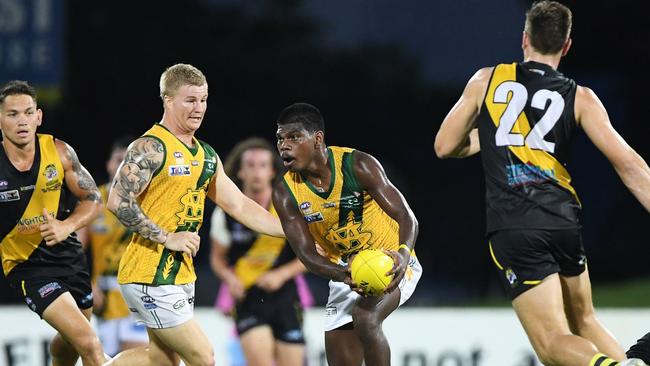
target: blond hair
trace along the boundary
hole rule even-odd
[[[201,86],[207,83],[205,76],[199,69],[191,65],[179,63],[169,67],[162,74],[160,80],[160,95],[163,100],[165,96],[173,96],[175,93],[181,86],[186,85]]]

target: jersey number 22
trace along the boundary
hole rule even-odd
[[[519,133],[511,133],[512,129],[518,118],[525,108],[528,97],[528,92],[524,85],[520,83],[512,81],[506,81],[498,86],[494,93],[494,103],[508,104],[503,114],[500,119],[495,138],[497,146],[522,146],[526,145],[532,149],[538,149],[553,153],[555,149],[555,143],[547,141],[544,138],[552,129],[562,115],[565,103],[563,98],[558,92],[545,89],[540,89],[533,95],[530,106],[537,109],[544,110],[549,99],[551,102],[548,108],[542,117],[534,126],[526,136]],[[512,96],[509,102],[507,98],[510,92]]]

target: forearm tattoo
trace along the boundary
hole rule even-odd
[[[125,159],[118,171],[114,183],[113,189],[118,195],[120,201],[115,213],[120,222],[133,231],[137,232],[144,238],[160,242],[164,241],[166,233],[145,214],[135,198],[144,191],[153,177],[154,172],[162,165],[164,157],[164,147],[159,141],[153,138],[144,137],[137,140],[127,152]]]
[[[82,166],[76,153],[72,147],[66,144],[65,154],[67,159],[72,163],[72,169],[77,179],[77,185],[81,190],[85,192],[85,196],[79,197],[80,201],[86,201],[101,202],[101,195],[94,180],[87,170]]]

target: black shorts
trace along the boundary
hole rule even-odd
[[[297,291],[295,281],[290,280],[277,291],[272,293],[268,293],[256,287],[251,288],[242,302],[236,304],[233,316],[236,325],[237,331],[240,336],[249,330],[259,326],[268,325],[272,330],[275,339],[283,342],[297,344],[304,344],[305,340],[302,328],[302,319],[303,311]]]
[[[501,230],[493,232],[488,235],[490,246],[490,253],[495,264],[499,271],[499,277],[509,297],[513,299],[538,284],[549,275],[556,273],[567,277],[578,276],[586,270],[586,258],[579,227],[574,229],[546,230],[531,229]]]
[[[16,274],[10,274],[9,282],[11,287],[19,292],[31,310],[38,314],[42,319],[43,313],[48,306],[60,296],[66,292],[70,292],[80,309],[87,309],[93,306],[92,288],[88,272],[84,271],[80,271],[72,275],[66,276],[46,276],[42,274],[35,276]]]

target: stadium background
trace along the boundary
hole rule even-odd
[[[507,304],[490,261],[484,236],[484,184],[479,156],[462,161],[439,161],[433,153],[433,139],[440,123],[460,94],[467,79],[481,66],[521,60],[520,43],[525,11],[532,1],[498,0],[433,1],[255,0],[115,1],[0,0],[0,82],[22,78],[38,86],[45,119],[40,131],[54,134],[74,146],[82,161],[100,184],[105,181],[104,163],[112,140],[125,134],[138,135],[162,117],[157,81],[164,68],[176,62],[192,63],[206,73],[210,89],[209,108],[198,137],[211,143],[223,159],[236,142],[250,136],[261,136],[273,142],[276,116],[283,107],[298,100],[318,105],[325,117],[327,144],[356,147],[377,156],[410,203],[421,224],[417,250],[425,271],[410,306]],[[573,46],[559,70],[595,90],[604,103],[617,130],[646,160],[650,161],[647,97],[650,27],[646,13],[636,10],[636,2],[564,1],[574,10]],[[579,131],[569,169],[584,206],[582,221],[597,305],[648,306],[650,302],[648,214],[622,184],[608,162]],[[208,265],[208,221],[203,228],[203,244],[196,261],[198,274],[197,305],[212,305],[218,284]],[[0,304],[20,302],[1,282]],[[324,301],[325,282],[311,278],[318,300]]]

